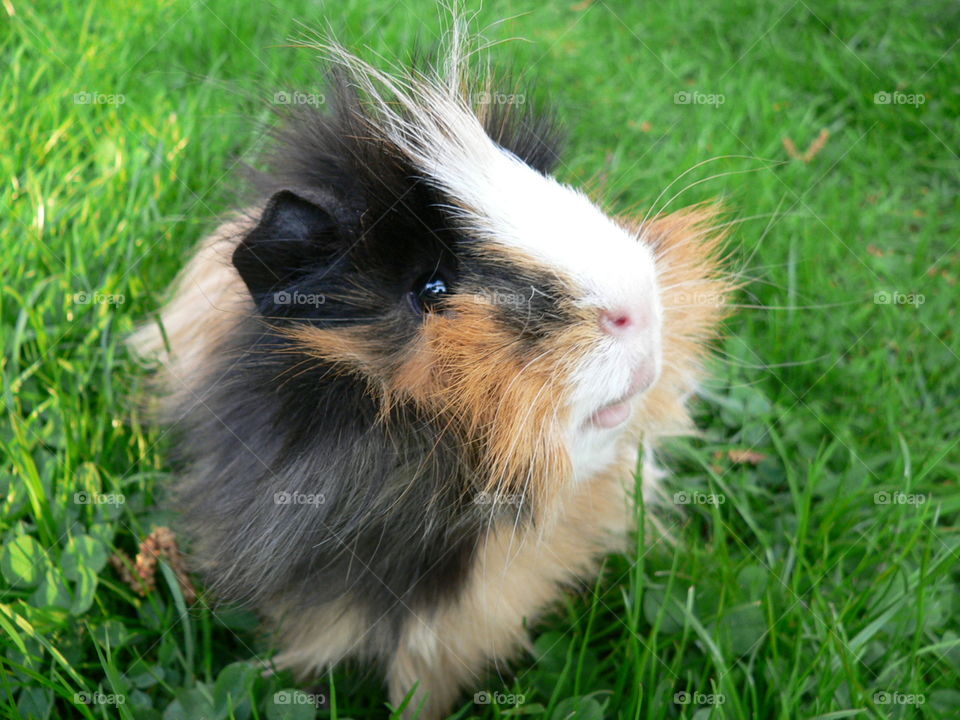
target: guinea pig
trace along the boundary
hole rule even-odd
[[[721,270],[716,209],[708,205],[643,219],[608,215],[589,195],[552,177],[560,162],[559,133],[550,113],[519,101],[516,86],[494,87],[489,75],[472,72],[457,42],[445,61],[411,70],[380,70],[332,42],[322,46],[329,68],[324,105],[290,112],[254,185],[259,199],[233,213],[199,248],[182,272],[157,323],[143,325],[130,340],[136,353],[159,360],[157,400],[173,435],[178,478],[173,493],[194,566],[217,601],[244,604],[259,612],[279,649],[272,662],[305,680],[350,657],[381,670],[392,703],[424,718],[442,717],[465,691],[481,688],[486,667],[513,659],[529,645],[526,628],[571,586],[592,577],[605,553],[627,551],[641,447],[647,471],[658,439],[690,429],[686,401],[696,388],[730,288]],[[656,491],[656,472],[647,472],[642,484],[646,498]]]

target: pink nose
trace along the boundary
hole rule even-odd
[[[629,337],[649,326],[650,322],[649,312],[637,309],[616,308],[609,310],[601,310],[599,318],[599,325],[604,332],[612,336]]]

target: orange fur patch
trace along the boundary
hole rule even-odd
[[[663,372],[657,384],[641,397],[634,423],[645,440],[687,432],[691,423],[684,403],[700,379],[711,341],[717,337],[721,321],[728,315],[727,298],[735,286],[723,275],[721,254],[726,232],[715,224],[723,209],[717,204],[702,204],[665,215],[658,216],[644,223],[628,219],[623,223],[655,249],[658,275],[664,309]]]

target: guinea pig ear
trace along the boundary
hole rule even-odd
[[[267,203],[257,225],[236,248],[231,260],[259,308],[273,293],[295,286],[299,279],[330,255],[331,245],[338,237],[338,224],[329,208],[333,204],[309,198],[290,190],[281,190],[273,195]]]

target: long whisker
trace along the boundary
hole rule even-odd
[[[689,190],[697,186],[719,178],[747,174],[768,170],[771,166],[766,166],[758,168],[751,168],[744,170],[729,171],[712,175],[693,182],[685,186],[671,197],[658,209],[656,214],[660,214],[677,198]]]
[[[640,224],[640,228],[645,225],[653,213],[654,209],[665,194],[678,182],[690,173],[707,164],[718,161],[728,159],[736,159],[759,160],[765,162],[777,163],[777,161],[767,160],[754,156],[733,154],[717,156],[698,162],[683,172],[667,185],[664,188],[651,204],[649,209]]]

